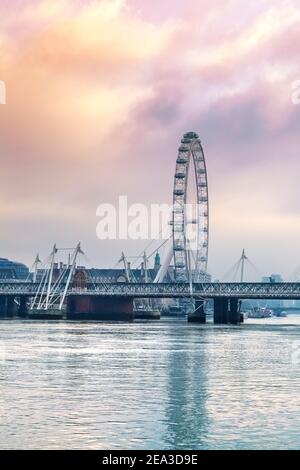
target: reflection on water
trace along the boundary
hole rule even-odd
[[[286,319],[250,320],[244,325],[237,327],[189,324],[177,319],[154,322],[126,324],[115,323],[109,324],[94,323],[6,321],[0,322],[0,448],[57,448],[136,449],[286,448],[300,449],[300,441],[300,315],[289,315]]]

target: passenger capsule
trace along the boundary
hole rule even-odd
[[[185,264],[182,262],[178,262],[176,265],[177,268],[185,268]]]
[[[174,195],[178,195],[179,196],[184,195],[184,190],[182,189],[175,189],[174,191]]]
[[[188,158],[181,156],[179,156],[176,161],[178,164],[186,164],[188,162]]]
[[[185,134],[184,133],[184,138],[191,139],[198,139],[199,137],[197,133],[193,132],[189,132]]]
[[[177,244],[175,245],[174,246],[174,250],[177,251],[183,251],[184,250],[184,246]]]

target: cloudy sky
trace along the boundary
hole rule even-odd
[[[0,106],[0,255],[30,263],[38,250],[45,258],[55,240],[59,246],[73,246],[79,239],[95,265],[112,266],[122,250],[133,256],[145,243],[98,240],[96,236],[96,207],[103,202],[116,202],[119,194],[127,194],[130,203],[171,203],[176,153],[181,136],[187,129],[199,132],[205,151],[209,176],[211,228],[209,269],[216,276],[221,276],[238,257],[243,247],[262,273],[281,272],[287,276],[300,264],[300,144],[300,106],[292,105],[291,84],[300,77],[300,0],[293,0],[125,0],[0,0],[0,79],[6,82],[8,104]]]

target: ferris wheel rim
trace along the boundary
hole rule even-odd
[[[208,254],[209,232],[209,212],[208,189],[207,172],[204,152],[198,134],[194,132],[188,132],[183,135],[178,151],[174,178],[173,197],[172,224],[173,253],[175,277],[177,281],[181,281],[186,282],[191,280],[196,281],[200,280],[205,277],[207,270]],[[191,252],[186,235],[187,231],[187,219],[186,215],[187,207],[187,187],[189,179],[189,170],[192,162],[194,172],[196,188],[197,220],[197,239],[195,253],[195,268],[191,274],[189,259]]]

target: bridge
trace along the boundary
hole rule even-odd
[[[56,296],[60,297],[66,294],[66,316],[70,319],[133,320],[133,304],[135,299],[156,299],[167,298],[192,299],[195,303],[195,311],[188,317],[191,322],[205,323],[206,317],[204,306],[204,300],[213,299],[214,303],[214,322],[221,324],[238,324],[243,320],[240,311],[240,301],[244,299],[271,299],[294,300],[300,299],[300,283],[249,283],[245,282],[225,283],[188,283],[87,283],[84,288],[70,287],[66,290],[67,284],[61,284],[56,292]],[[0,303],[8,312],[17,298],[18,300],[20,316],[26,316],[26,310],[29,300],[36,297],[40,287],[40,283],[28,282],[0,282]],[[48,310],[41,305],[40,310],[40,317],[43,318]]]
[[[235,282],[221,283],[193,283],[192,286],[188,283],[178,283],[173,283],[88,283],[85,288],[72,287],[68,289],[67,297],[85,296],[104,297],[123,297],[135,299],[140,298],[187,298],[192,297],[199,300],[221,298],[256,299],[300,300],[300,282],[266,283]],[[38,290],[40,284],[31,282],[5,282],[0,282],[0,295],[23,297],[34,297]],[[61,295],[65,288],[65,284],[61,284],[57,291],[57,295]]]

